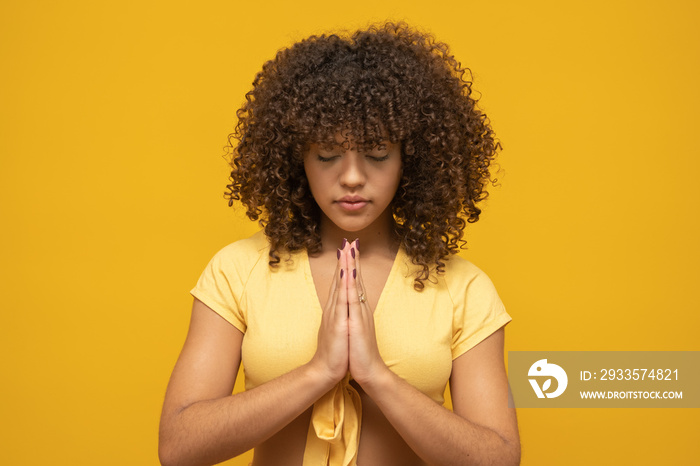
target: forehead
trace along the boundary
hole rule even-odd
[[[313,148],[319,150],[343,150],[370,151],[376,149],[383,149],[392,144],[389,135],[384,131],[373,134],[357,134],[351,130],[347,129],[333,132],[329,132],[314,139],[309,140],[306,145],[306,149]]]

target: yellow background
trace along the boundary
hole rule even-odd
[[[0,465],[156,465],[157,423],[166,383],[185,335],[192,300],[188,293],[214,251],[257,228],[227,207],[223,194],[228,175],[222,148],[255,73],[281,47],[310,34],[340,27],[355,28],[377,19],[403,19],[437,34],[474,73],[481,100],[503,145],[501,187],[493,190],[481,222],[470,227],[467,257],[489,273],[514,319],[507,332],[506,350],[699,350],[699,265],[700,150],[697,143],[700,101],[700,31],[697,1],[484,1],[424,2],[357,0],[352,2],[302,1],[235,2],[215,1],[26,1],[0,4],[0,240],[2,308],[0,390]],[[698,409],[527,409],[519,411],[524,465],[645,464],[688,464],[697,461]],[[229,464],[247,464],[247,457]]]

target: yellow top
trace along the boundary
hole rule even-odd
[[[374,313],[377,342],[382,359],[392,371],[438,403],[444,403],[444,391],[451,372],[452,361],[511,320],[488,276],[467,260],[453,255],[446,263],[444,275],[433,275],[422,291],[414,291],[413,284],[416,268],[401,247],[397,255]],[[223,248],[211,259],[191,294],[204,303],[245,334],[242,345],[242,355],[246,390],[261,385],[308,362],[315,353],[322,311],[315,289],[306,251],[283,256],[279,266],[272,269],[268,264],[269,244],[262,231],[249,238],[233,243]],[[303,465],[355,465],[359,442],[362,412],[359,395],[351,385],[348,376],[314,404]]]

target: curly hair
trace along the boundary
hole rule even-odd
[[[336,145],[335,135],[341,130],[362,150],[376,146],[384,140],[402,144],[403,177],[391,205],[395,221],[394,233],[414,264],[421,266],[413,285],[419,291],[432,272],[443,273],[445,259],[467,245],[462,236],[467,223],[477,222],[481,212],[477,204],[488,196],[486,186],[491,180],[489,168],[500,146],[484,113],[480,111],[472,94],[471,72],[454,58],[447,45],[402,23],[385,23],[345,36],[335,34],[312,36],[278,52],[274,59],[266,62],[256,77],[243,105],[237,112],[238,122],[227,146],[232,172],[225,196],[230,205],[240,200],[250,220],[259,220],[270,243],[270,267],[278,265],[281,251],[293,252],[305,248],[311,254],[321,251],[320,210],[310,192],[303,165],[303,150],[312,142]]]

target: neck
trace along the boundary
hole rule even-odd
[[[354,231],[346,231],[340,228],[322,214],[321,223],[321,230],[322,252],[334,251],[342,245],[343,239],[347,239],[350,242],[358,238],[363,256],[378,254],[391,256],[393,257],[398,249],[398,243],[394,233],[394,220],[389,211],[388,215],[383,215],[370,225],[362,230]]]

